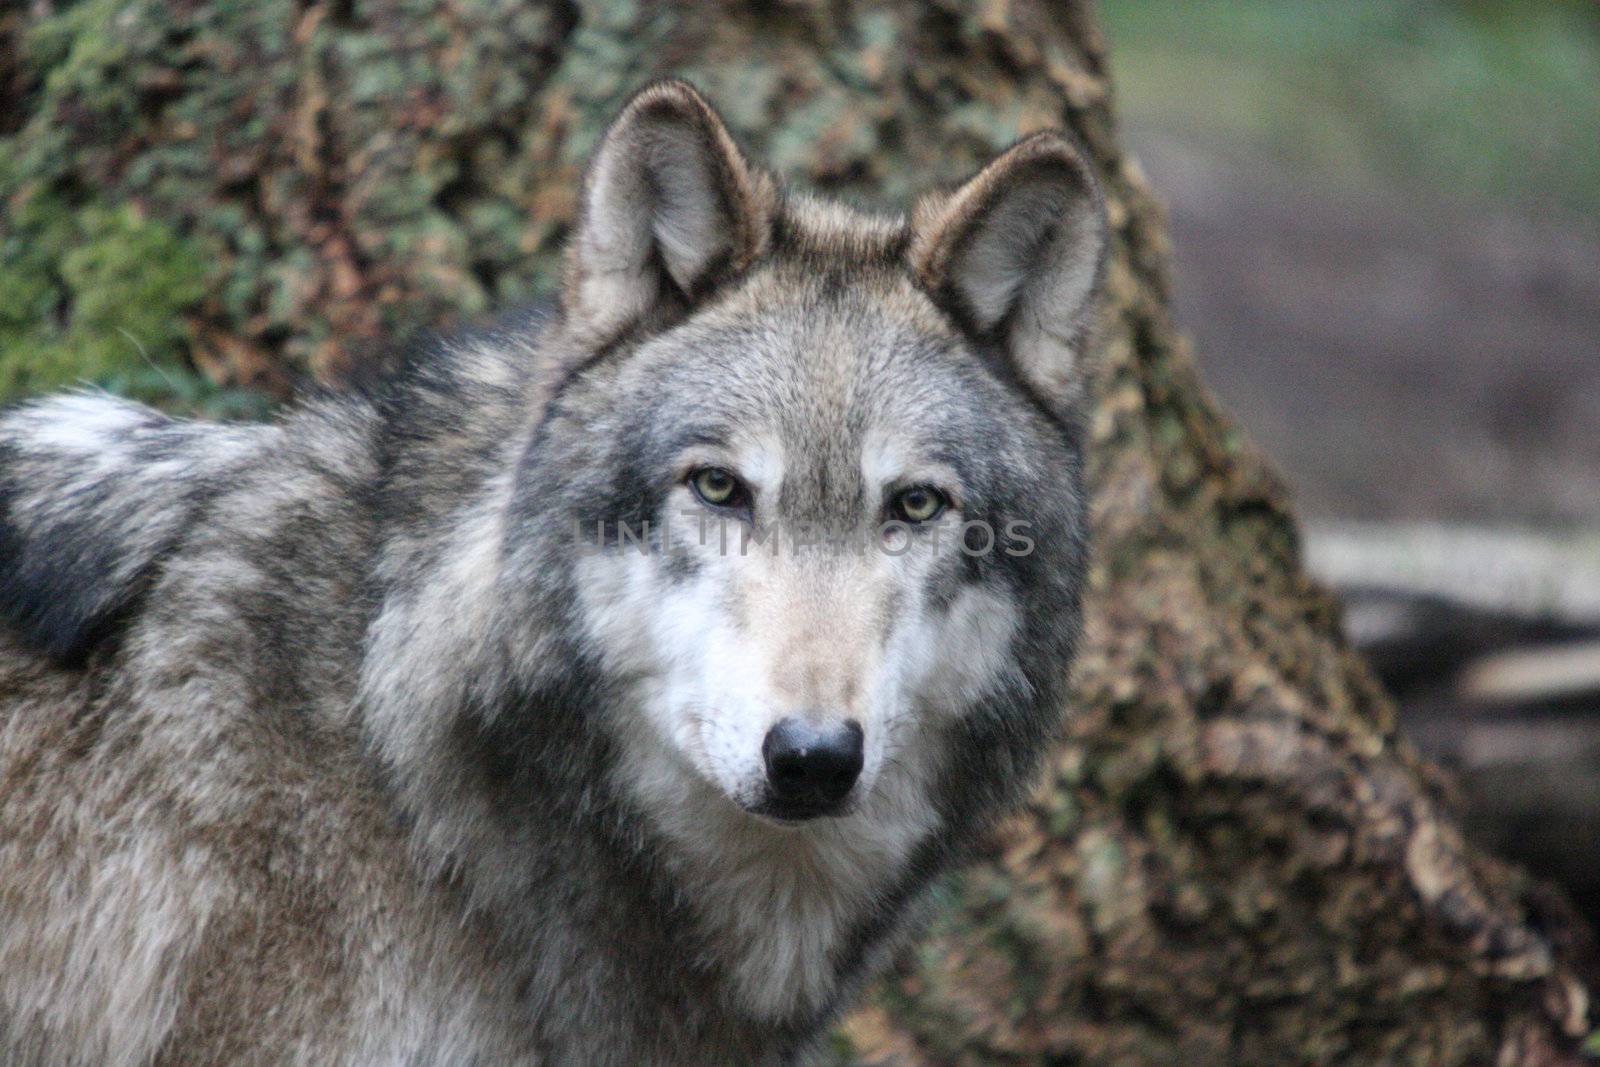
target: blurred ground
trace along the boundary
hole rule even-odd
[[[1565,218],[1531,216],[1500,204],[1441,203],[1414,189],[1328,190],[1285,163],[1134,119],[1127,135],[1171,208],[1179,321],[1195,334],[1207,380],[1289,476],[1307,518],[1426,519],[1470,523],[1556,525],[1600,524],[1600,236]]]
[[[1206,380],[1287,476],[1306,524],[1309,565],[1345,594],[1347,629],[1400,700],[1402,729],[1422,749],[1457,772],[1471,827],[1487,845],[1562,883],[1591,915],[1600,917],[1600,3],[1559,0],[1356,0],[1335,6],[1303,0],[1108,0],[1105,7],[1127,139],[1170,207],[1178,320],[1194,335]]]

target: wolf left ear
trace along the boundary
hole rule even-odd
[[[693,301],[720,278],[747,265],[764,248],[775,197],[772,179],[749,165],[722,121],[708,102],[687,82],[671,80],[648,85],[631,99],[603,137],[591,161],[583,189],[577,226],[569,247],[563,302],[569,319],[590,342],[605,342],[667,300]]]
[[[996,338],[1022,384],[1057,409],[1073,406],[1083,389],[1079,355],[1102,270],[1107,238],[1103,198],[1091,166],[1073,142],[1060,133],[1044,130],[1019,142],[952,193],[923,199],[913,215],[910,261],[917,280],[977,334]]]

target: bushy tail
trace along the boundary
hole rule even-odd
[[[80,660],[127,616],[165,555],[177,544],[207,500],[265,449],[276,429],[265,425],[220,425],[176,420],[149,408],[100,393],[80,392],[30,402],[0,413],[0,617],[40,651],[66,663]]]

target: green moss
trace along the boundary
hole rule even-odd
[[[158,220],[145,219],[130,207],[114,209],[92,208],[80,213],[81,243],[61,256],[61,274],[74,302],[73,329],[91,336],[108,336],[113,332],[130,334],[137,343],[154,351],[168,350],[184,337],[181,314],[205,294],[205,268],[199,253]]]
[[[570,187],[574,171],[562,162],[549,174],[566,127],[542,124],[536,97],[566,53],[556,47],[577,21],[565,5],[520,7],[497,0],[462,0],[444,20],[433,0],[408,0],[352,18],[311,18],[292,0],[224,0],[181,6],[154,0],[80,0],[30,7],[14,22],[21,113],[0,139],[0,397],[82,381],[135,383],[155,363],[170,398],[191,393],[196,377],[187,322],[203,300],[209,351],[205,369],[227,383],[308,376],[335,379],[357,353],[545,292],[556,275],[552,249],[562,202],[538,183]],[[617,95],[637,79],[618,72]]]
[[[53,389],[77,383],[107,384],[114,380],[130,380],[140,368],[165,366],[178,371],[187,339],[186,313],[206,294],[206,268],[200,252],[159,220],[147,218],[130,206],[72,208],[55,195],[24,191],[11,195],[16,214],[0,240],[0,396]]]
[[[183,359],[188,343],[188,315],[207,292],[207,261],[197,244],[129,198],[98,189],[87,170],[96,165],[97,151],[137,135],[144,121],[137,73],[143,60],[168,42],[153,5],[122,0],[85,0],[32,23],[23,38],[24,56],[40,88],[28,121],[14,136],[0,140],[0,356],[0,399],[77,384],[133,384],[154,368],[163,381],[189,375]],[[154,181],[148,161],[136,160],[131,169],[139,181]],[[144,393],[161,398],[175,390],[145,387]],[[86,133],[101,144],[85,143]]]

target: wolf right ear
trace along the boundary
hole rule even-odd
[[[1073,142],[1059,132],[1043,131],[1020,141],[951,194],[926,198],[917,207],[912,220],[911,268],[921,284],[977,334],[997,339],[1018,381],[1055,409],[1071,407],[1083,388],[1079,355],[1103,267],[1107,236],[1103,198],[1091,166]]]
[[[687,82],[672,80],[649,85],[630,100],[603,138],[590,163],[583,190],[576,230],[569,246],[563,302],[570,322],[592,343],[606,342],[665,300],[693,301],[723,276],[747,265],[764,248],[776,196],[771,178],[749,165],[728,130],[709,103]]]

